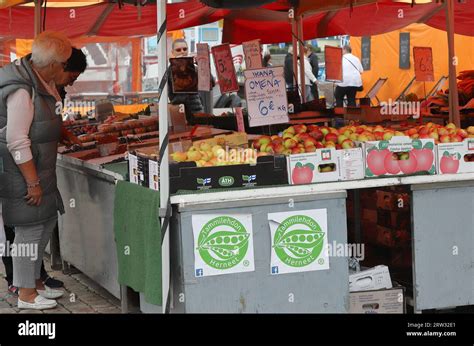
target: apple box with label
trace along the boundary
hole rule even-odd
[[[327,148],[325,149],[317,149],[316,152],[291,155],[288,156],[288,168],[289,184],[306,184],[324,182],[339,181],[339,164],[337,151],[333,148]]]
[[[405,290],[404,286],[398,286],[388,289],[354,292],[349,293],[350,300],[349,313],[358,314],[402,314],[406,313]]]
[[[339,165],[340,179],[341,181],[354,180],[364,179],[364,160],[362,148],[354,148],[350,149],[345,149],[337,150]]]
[[[449,143],[441,143],[437,145],[437,164],[438,174],[468,173],[474,172],[474,138],[466,138],[463,142]]]
[[[435,145],[433,139],[412,139],[406,136],[395,136],[388,140],[366,142],[361,144],[364,151],[365,163],[365,177],[396,176],[402,175],[425,174],[433,175],[436,174]]]

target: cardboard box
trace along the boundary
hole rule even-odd
[[[437,170],[438,174],[465,173],[470,173],[474,172],[474,138],[466,138],[463,142],[455,143],[441,143],[437,145]]]
[[[361,292],[353,292],[349,294],[350,304],[349,313],[360,314],[404,314],[406,311],[405,288],[401,286],[397,286],[390,289],[386,289]]]
[[[389,141],[375,141],[360,143],[364,151],[365,171],[365,176],[369,178],[373,177],[406,175],[423,174],[436,174],[436,155],[434,139],[417,139],[413,140],[405,136],[395,136]],[[392,159],[394,153],[396,153],[403,157],[396,160]]]
[[[349,149],[337,150],[339,163],[340,179],[342,181],[351,180],[355,180],[364,179],[364,158],[362,148],[355,148]]]
[[[388,267],[384,265],[378,265],[378,266],[349,275],[349,288],[350,292],[366,291],[382,289],[388,289],[393,287]]]
[[[247,146],[248,144],[248,137],[247,133],[243,132],[235,132],[235,133],[227,135],[219,135],[214,138],[223,138],[225,142],[224,145],[231,147],[235,147],[239,146],[240,147]]]
[[[339,163],[337,151],[331,147],[326,149],[318,149],[314,152],[301,154],[289,155],[288,158],[288,175],[290,184],[306,184],[324,182],[339,181]],[[328,172],[324,172],[327,168]]]
[[[203,190],[221,188],[236,188],[273,185],[286,185],[288,181],[287,158],[281,154],[276,156],[262,156],[257,159],[257,164],[228,165],[224,166],[206,167],[196,167],[195,162],[170,162],[170,193],[175,193],[179,190]]]

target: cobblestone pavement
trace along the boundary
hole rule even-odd
[[[83,274],[82,273],[69,275],[64,274],[62,271],[52,271],[49,260],[45,257],[45,266],[49,275],[64,282],[65,295],[57,300],[58,306],[54,309],[40,311],[36,310],[19,310],[17,307],[17,297],[11,294],[8,290],[3,263],[0,260],[0,314],[11,313],[43,313],[47,314],[92,313],[101,313],[106,314],[117,313],[121,313],[120,305],[120,301]]]

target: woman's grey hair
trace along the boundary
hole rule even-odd
[[[71,55],[72,49],[69,39],[62,33],[50,31],[45,31],[37,36],[33,42],[32,49],[32,57],[31,59],[37,68],[43,68],[55,62],[66,62]]]
[[[346,44],[343,48],[344,51],[348,53],[352,53],[352,49],[351,46],[347,45]]]

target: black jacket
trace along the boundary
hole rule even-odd
[[[316,78],[318,77],[319,67],[319,63],[317,55],[313,51],[309,57],[311,68],[312,66],[312,72]]]
[[[293,75],[293,55],[289,53],[285,56],[284,67],[284,72],[285,82],[290,85],[292,85],[294,84]]]

